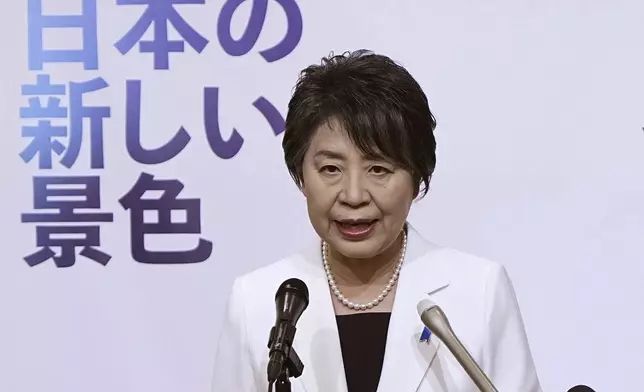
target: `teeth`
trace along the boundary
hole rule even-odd
[[[346,227],[357,228],[365,228],[374,223],[372,222],[361,222],[357,223],[353,222],[340,222],[341,225]]]

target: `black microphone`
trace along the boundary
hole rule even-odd
[[[290,360],[298,362],[295,366],[299,368],[297,373],[301,373],[303,366],[292,348],[294,337],[296,330],[296,324],[303,312],[307,308],[309,301],[309,295],[307,285],[302,281],[294,277],[283,282],[278,289],[275,296],[276,312],[276,320],[275,325],[271,330],[268,346],[269,350],[269,360],[267,368],[267,372],[269,384],[274,383],[280,375],[286,362]],[[300,375],[294,374],[295,378]]]
[[[577,385],[568,390],[568,392],[595,392],[593,389],[585,385]]]

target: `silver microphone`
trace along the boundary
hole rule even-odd
[[[492,383],[472,357],[454,333],[446,316],[438,305],[424,297],[417,305],[418,313],[424,325],[445,344],[481,392],[498,392]]]

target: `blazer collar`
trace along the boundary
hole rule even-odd
[[[436,256],[438,247],[424,240],[415,229],[408,225],[407,252],[396,289],[396,294],[389,326],[385,355],[378,392],[415,391],[422,380],[432,361],[440,344],[439,340],[432,337],[429,342],[420,342],[420,335],[424,327],[416,311],[416,304],[424,296],[433,294],[449,285],[449,270]],[[331,295],[322,264],[320,243],[318,239],[300,254],[298,267],[309,289],[310,302],[299,322],[293,346],[304,364],[304,370],[300,380],[304,385],[307,392],[337,391],[346,392],[347,388],[341,349]]]

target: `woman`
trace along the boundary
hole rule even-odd
[[[349,391],[354,392],[478,391],[444,344],[433,335],[421,337],[423,326],[415,306],[425,296],[441,306],[458,336],[498,389],[503,392],[534,392],[541,391],[517,303],[509,277],[502,265],[427,242],[406,222],[412,201],[425,195],[436,163],[434,131],[436,124],[422,88],[406,70],[385,56],[360,51],[324,59],[321,65],[310,66],[303,71],[288,107],[283,143],[286,166],[305,197],[311,224],[320,238],[300,252],[239,278],[234,282],[216,356],[212,392],[267,392],[268,334],[275,321],[274,293],[284,280],[295,277],[306,283],[311,301],[298,322],[293,347],[304,364],[303,374],[292,381],[292,391],[321,392]]]

